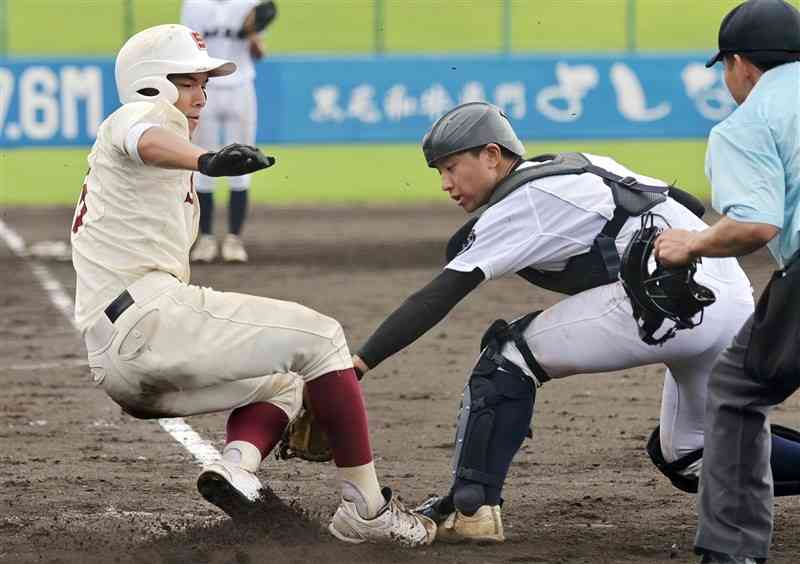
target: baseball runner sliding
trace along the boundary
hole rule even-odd
[[[374,468],[363,401],[341,325],[335,320],[295,303],[199,287],[190,283],[189,250],[198,232],[199,206],[192,181],[196,171],[211,177],[246,175],[272,166],[276,161],[248,144],[231,144],[213,153],[190,142],[204,114],[207,82],[236,72],[234,62],[209,57],[202,35],[182,25],[164,25],[146,29],[129,39],[116,56],[116,80],[122,106],[102,123],[88,159],[89,169],[72,223],[71,238],[76,276],[76,322],[83,332],[94,382],[129,414],[142,419],[230,411],[222,459],[204,468],[196,483],[201,494],[236,519],[247,518],[257,507],[262,485],[256,474],[262,460],[275,446],[301,407],[305,386],[308,406],[329,439],[343,498],[328,528],[332,534],[345,542],[379,541],[416,546],[431,543],[436,524],[405,509],[388,488],[381,489]]]

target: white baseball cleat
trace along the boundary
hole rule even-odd
[[[216,238],[212,235],[201,235],[197,240],[190,254],[190,260],[193,262],[201,262],[210,263],[216,259],[218,251]]]
[[[198,491],[206,500],[220,508],[234,520],[250,515],[256,508],[262,493],[262,484],[255,474],[225,460],[220,459],[204,467],[197,481]]]
[[[342,541],[355,544],[367,542],[377,542],[396,543],[410,547],[430,545],[436,537],[436,525],[431,519],[417,514],[405,508],[402,503],[394,499],[390,488],[383,488],[382,493],[386,502],[374,518],[368,519],[361,518],[356,508],[356,503],[343,499],[328,527],[331,534]]]
[[[450,514],[444,522],[439,525],[436,539],[442,542],[451,543],[481,542],[488,543],[501,543],[505,541],[501,513],[499,505],[493,506],[483,505],[473,515],[469,516],[457,511]]]
[[[225,262],[239,262],[243,263],[248,261],[248,255],[245,249],[242,241],[240,237],[232,234],[228,234],[223,241],[222,248],[222,257]]]

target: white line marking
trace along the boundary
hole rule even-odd
[[[16,256],[21,257],[25,256],[26,252],[26,245],[20,236],[12,230],[0,219],[0,235],[8,247]]]
[[[198,434],[181,418],[163,418],[158,420],[161,427],[188,450],[200,463],[205,464],[212,462],[220,458],[220,453],[209,443]]]
[[[76,367],[83,367],[88,366],[88,360],[75,359],[73,360],[68,360],[40,363],[16,364],[5,366],[0,366],[0,370],[30,371],[41,370]]]
[[[158,419],[160,426],[193,455],[197,462],[205,464],[221,458],[216,448],[201,437],[181,418]],[[74,318],[74,304],[59,282],[44,265],[34,260],[28,260],[34,274],[55,307],[60,311],[73,327],[77,329]],[[24,240],[0,218],[0,236],[12,253],[20,258],[27,258],[27,246]]]

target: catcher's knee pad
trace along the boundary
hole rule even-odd
[[[660,443],[660,426],[657,426],[652,432],[646,444],[646,450],[651,460],[658,470],[668,478],[675,487],[688,493],[696,493],[698,490],[699,476],[703,450],[697,449],[672,462],[667,462],[663,454]]]
[[[520,368],[504,359],[492,346],[483,351],[465,387],[458,423],[453,468],[454,475],[453,500],[455,507],[464,513],[471,514],[487,502],[487,488],[499,493],[505,480],[511,461],[529,432],[535,398],[536,388],[533,381]]]
[[[275,374],[264,377],[265,381],[262,385],[259,391],[259,395],[254,398],[255,401],[262,401],[270,403],[279,408],[286,413],[290,421],[294,419],[298,414],[303,404],[303,391],[304,385],[302,379],[295,374],[291,373]]]
[[[672,462],[666,462],[660,446],[660,428],[658,425],[651,434],[647,442],[646,449],[651,460],[661,473],[665,475],[675,487],[688,493],[697,493],[703,453],[703,449],[697,449]],[[786,441],[797,444],[800,449],[800,433],[792,429],[778,425],[772,424],[771,429],[773,452],[771,463],[773,468],[774,496],[789,496],[800,495],[800,469],[787,471],[776,471],[776,454],[780,451],[775,447],[776,441]]]

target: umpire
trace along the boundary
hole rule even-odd
[[[665,230],[656,243],[656,257],[665,266],[678,266],[700,257],[743,256],[766,245],[781,269],[790,265],[800,249],[800,63],[800,12],[784,0],[750,0],[734,8],[722,21],[719,32],[719,52],[707,63],[708,67],[723,61],[725,83],[739,107],[710,133],[706,158],[706,174],[711,184],[713,207],[723,215],[718,223],[704,232]],[[752,338],[765,336],[752,329],[759,318],[751,316],[717,361],[710,378],[705,421],[705,447],[698,502],[699,521],[695,544],[696,553],[703,555],[702,563],[755,564],[765,562],[771,541],[773,518],[773,485],[770,467],[770,440],[768,412],[800,387],[800,374],[793,374],[789,382],[772,380],[745,368],[745,357]],[[800,465],[800,455],[795,451],[788,457]]]

